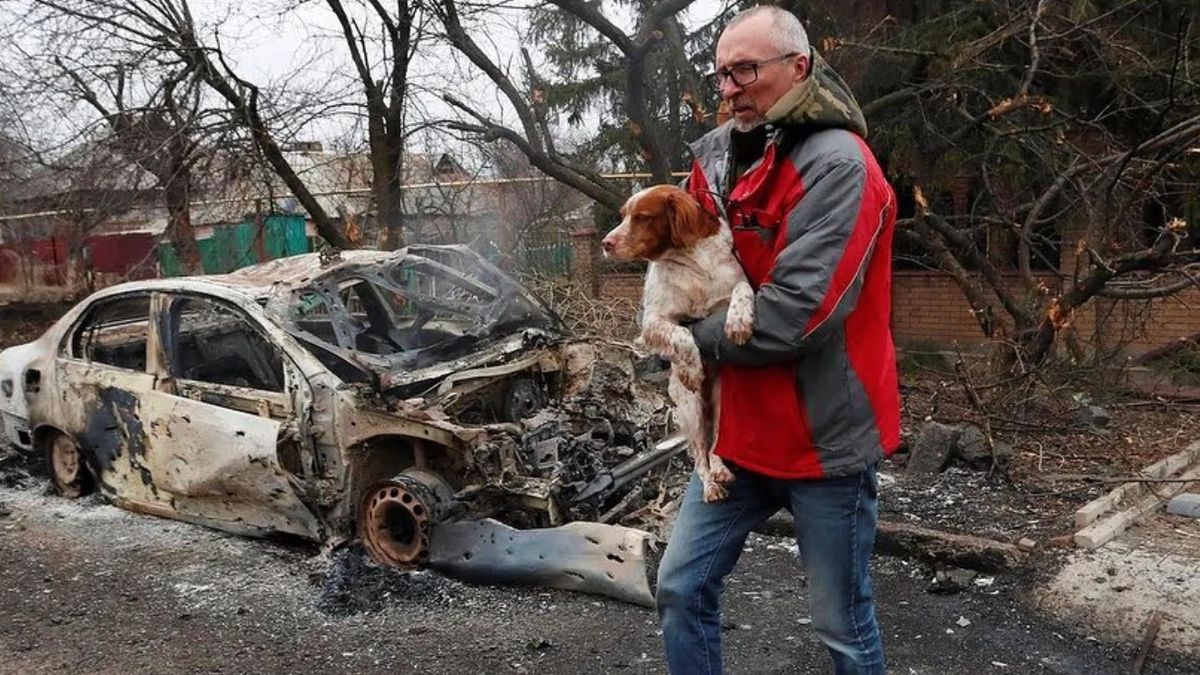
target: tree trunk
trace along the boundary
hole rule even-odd
[[[190,169],[182,167],[173,172],[163,186],[168,217],[167,222],[168,237],[174,248],[183,275],[195,275],[203,273],[200,255],[190,218]]]
[[[378,147],[372,149],[373,179],[373,193],[376,203],[376,213],[385,234],[382,246],[385,250],[395,250],[405,245],[403,195],[400,187],[402,183],[402,145],[393,145],[385,140],[381,141]]]

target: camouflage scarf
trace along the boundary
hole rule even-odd
[[[867,134],[867,127],[861,110],[845,82],[823,58],[813,49],[810,75],[782,96],[765,114],[767,122],[787,126],[810,127],[814,129],[841,128],[850,130],[865,138]]]

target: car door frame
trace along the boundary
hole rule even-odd
[[[99,490],[115,502],[154,509],[163,501],[156,491],[145,465],[137,403],[141,396],[154,388],[154,377],[147,369],[151,328],[150,309],[153,293],[146,288],[94,298],[70,324],[54,347],[53,358],[53,377],[42,377],[42,386],[47,390],[39,397],[37,418],[31,410],[30,419],[42,427],[45,423],[69,435],[84,450],[88,465],[97,479]],[[103,306],[142,296],[147,299],[145,360],[141,371],[90,359],[85,353],[76,354],[75,338]]]
[[[147,371],[155,384],[140,400],[149,468],[156,487],[169,495],[169,515],[244,534],[261,535],[279,531],[321,541],[327,529],[318,509],[305,495],[304,479],[315,472],[311,437],[303,423],[308,381],[283,347],[272,341],[260,318],[229,299],[190,290],[162,289],[152,291],[147,342]],[[263,340],[263,344],[277,352],[283,366],[283,388],[278,392],[180,378],[173,375],[170,341],[164,339],[172,329],[172,311],[178,301],[187,299],[212,303],[232,312]],[[301,459],[296,473],[283,467],[279,453],[281,438],[296,443]]]

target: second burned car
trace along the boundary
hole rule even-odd
[[[466,247],[413,246],[398,252],[359,251],[295,256],[225,275],[131,282],[101,290],[76,306],[36,341],[0,352],[0,408],[10,442],[45,456],[54,486],[69,496],[95,489],[118,506],[252,535],[285,533],[332,545],[359,537],[372,557],[385,564],[409,566],[439,561],[434,532],[446,532],[441,558],[447,568],[466,565],[472,557],[497,561],[514,548],[496,545],[497,537],[518,537],[506,527],[544,528],[593,519],[614,505],[636,479],[683,448],[677,440],[655,442],[666,433],[666,400],[643,379],[639,359],[626,345],[569,338],[555,315],[520,285]],[[599,560],[639,558],[629,532],[578,523],[573,531],[605,551]],[[613,570],[573,570],[560,566],[545,573],[570,585],[577,576],[613,577]],[[567,568],[595,557],[585,553],[562,559]],[[561,537],[546,544],[562,549]]]

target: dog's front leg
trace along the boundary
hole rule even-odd
[[[694,392],[699,390],[704,375],[699,351],[691,334],[687,329],[658,316],[646,317],[643,327],[641,337],[646,346],[663,356],[673,364],[672,372],[676,373],[681,383],[688,389]]]
[[[737,345],[745,344],[752,335],[754,319],[754,294],[752,289],[746,281],[741,281],[734,286],[727,311],[725,326],[726,336]]]

